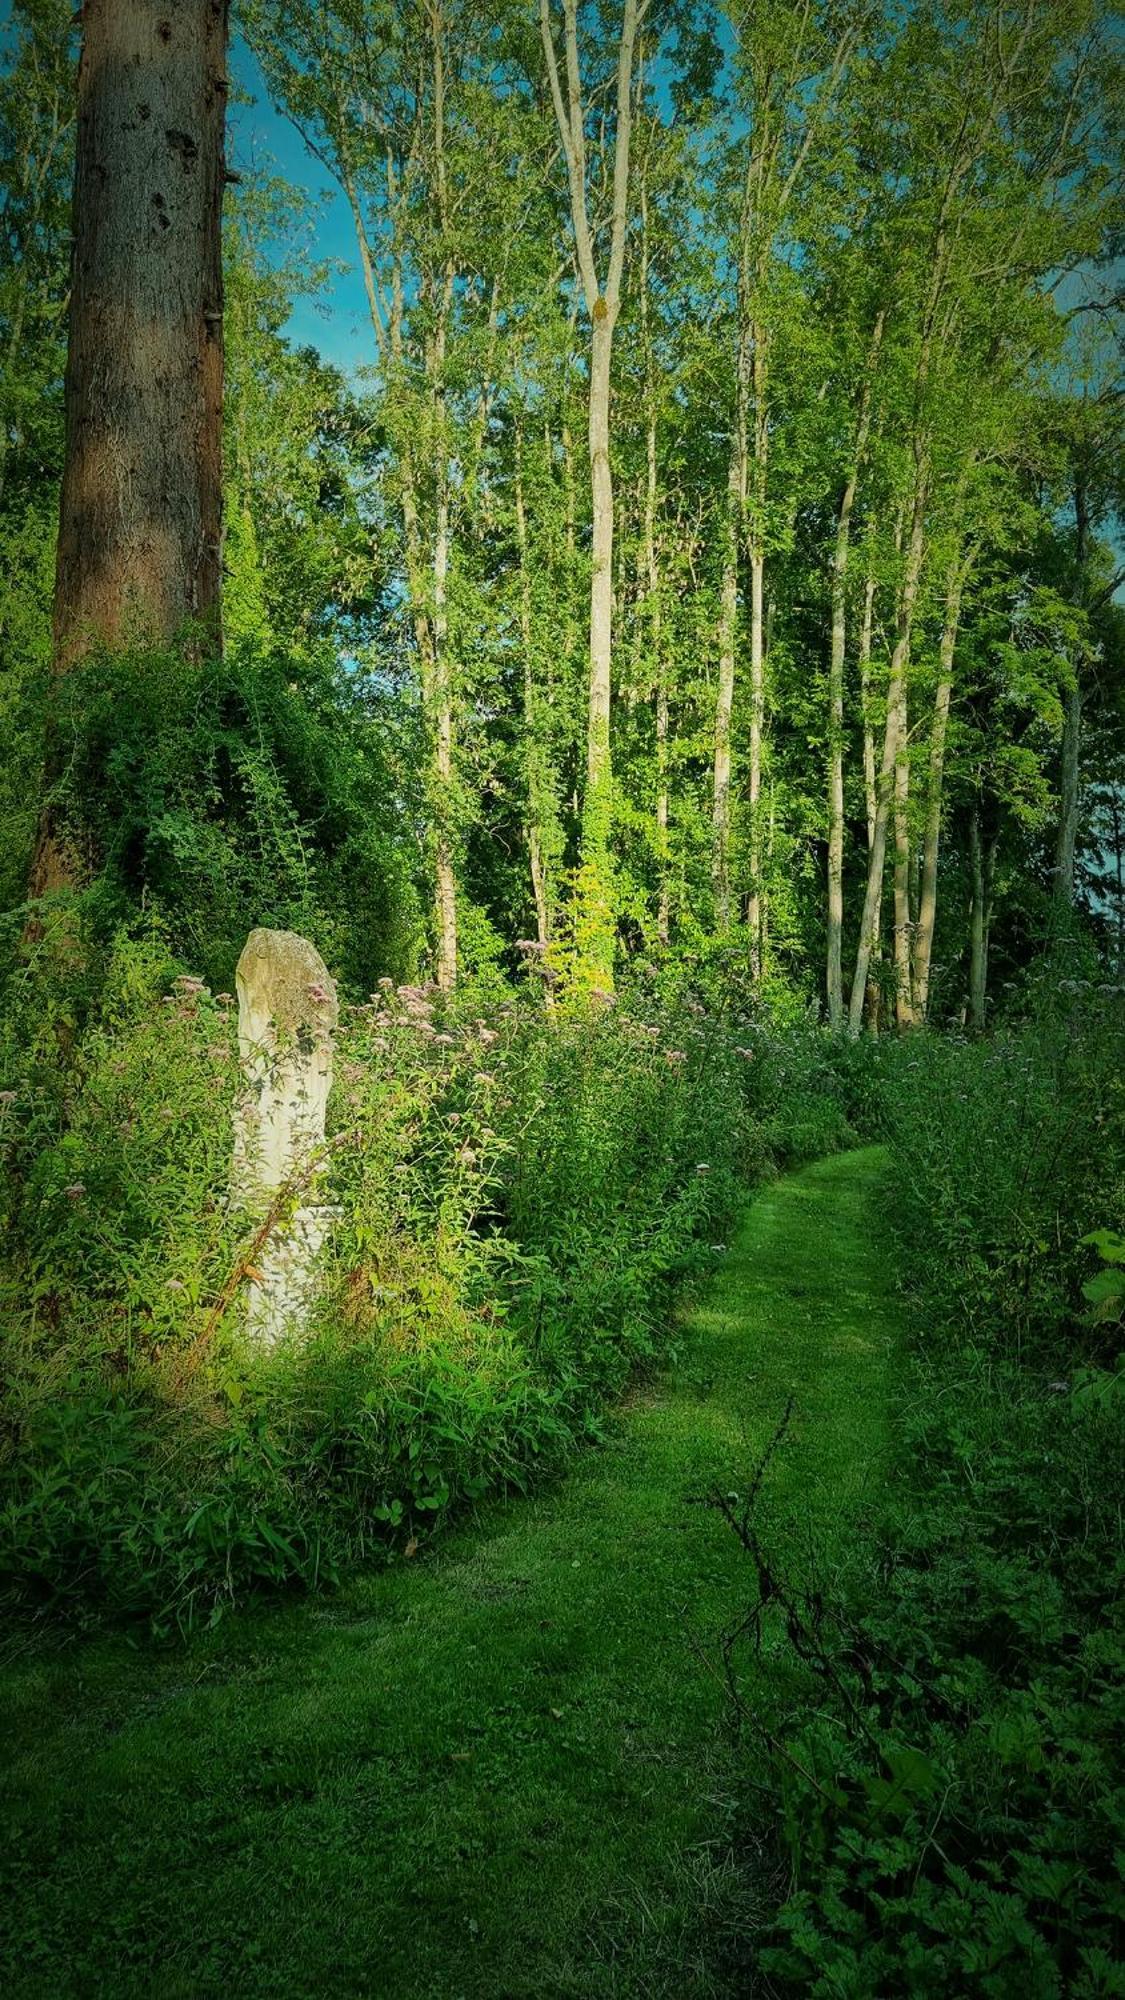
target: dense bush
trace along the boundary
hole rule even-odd
[[[780,1159],[843,1142],[849,1134],[814,1031],[788,1033],[775,1050],[765,1029],[729,1021],[690,995],[548,1013],[536,1000],[442,1001],[430,990],[384,982],[369,1002],[344,1007],[322,1188],[340,1214],[316,1319],[304,1343],[268,1357],[248,1350],[241,1323],[244,1276],[263,1246],[227,1202],[231,1115],[237,1072],[233,1003],[174,968],[159,934],[117,940],[94,1019],[78,1037],[26,1033],[27,1009],[10,1016],[0,1131],[7,1412],[0,1469],[0,1561],[10,1585],[57,1602],[63,1592],[187,1622],[262,1581],[316,1581],[377,1542],[409,1544],[457,1504],[525,1481],[599,1429],[599,1412],[634,1367],[661,1354],[670,1340],[669,1284],[709,1257],[747,1183]]]
[[[777,1678],[778,1706],[763,1735],[790,1891],[759,1959],[773,1990],[823,1994],[1105,1995],[1125,1992],[1119,1864],[1125,1821],[1120,1745],[1125,1727],[1122,1511],[1125,1506],[1125,1377],[1121,1371],[1125,1194],[1125,1025],[1119,988],[1042,980],[1024,1018],[980,1045],[916,1037],[876,1058],[878,1113],[890,1136],[893,1164],[888,1182],[913,1326],[913,1361],[899,1406],[896,1501],[861,1544],[847,1581],[799,1578],[752,1521],[739,1525],[791,1670]]]

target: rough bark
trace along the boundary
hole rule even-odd
[[[64,670],[92,642],[119,643],[132,635],[166,639],[187,619],[216,616],[220,595],[223,377],[221,232],[227,8],[224,0],[87,0],[79,72],[72,281],[65,399],[67,444],[62,487],[55,603],[56,665]]]
[[[157,0],[86,0],[78,77],[73,250],[65,395],[66,436],[54,602],[54,669],[63,675],[93,646],[168,641],[191,619],[202,622],[218,645],[221,572],[223,364],[221,218],[226,91],[227,0],[182,0],[174,10]],[[84,867],[50,803],[41,818],[29,879],[32,897],[79,881]],[[47,782],[50,786],[58,749],[49,748]]]

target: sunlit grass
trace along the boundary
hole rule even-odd
[[[752,1869],[734,1865],[722,1686],[707,1660],[746,1583],[738,1548],[713,1511],[695,1503],[716,1483],[735,1486],[763,1449],[791,1392],[795,1418],[770,1479],[770,1510],[795,1547],[810,1543],[829,1566],[846,1552],[852,1523],[883,1480],[895,1318],[877,1212],[883,1155],[872,1149],[825,1161],[759,1194],[710,1288],[686,1319],[680,1367],[629,1398],[607,1445],[538,1497],[488,1507],[421,1558],[355,1581],[338,1597],[240,1615],[181,1649],[104,1639],[15,1656],[3,1677],[8,1743],[4,1991],[19,1995],[379,1995],[384,2000],[539,2000],[539,1996],[712,1995],[736,1989],[756,1892]]]

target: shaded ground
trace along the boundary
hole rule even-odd
[[[354,1581],[342,1596],[237,1616],[184,1649],[102,1640],[18,1655],[2,1673],[4,1823],[0,1877],[0,1983],[8,1996],[378,1996],[378,2000],[673,2000],[726,1992],[725,1946],[746,1920],[746,1890],[729,1857],[722,1688],[700,1657],[738,1605],[743,1579],[735,1539],[695,1496],[740,1482],[767,1442],[792,1390],[795,1421],[770,1477],[772,1520],[830,1564],[886,1470],[886,1411],[895,1328],[878,1213],[883,1154],[870,1148],[820,1163],[761,1192],[707,1295],[689,1315],[681,1367],[629,1403],[610,1443],[537,1498],[490,1507],[414,1562]]]

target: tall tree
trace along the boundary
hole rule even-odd
[[[615,931],[610,852],[612,817],[611,710],[612,686],[614,501],[610,446],[610,404],[614,334],[620,310],[628,225],[634,73],[638,33],[647,12],[648,0],[624,0],[616,59],[615,108],[611,149],[611,217],[603,286],[591,216],[587,143],[588,104],[584,95],[579,47],[578,0],[563,0],[561,71],[550,0],[540,0],[541,37],[550,91],[566,167],[575,258],[589,326],[588,440],[592,510],[587,755],[576,921],[577,962],[582,978],[612,988]]]
[[[86,0],[79,68],[73,254],[65,402],[66,434],[54,605],[55,672],[64,674],[91,644],[170,639],[189,619],[207,623],[217,644],[221,565],[223,346],[221,210],[224,178],[227,0],[183,0],[174,11],[157,0]],[[33,896],[72,882],[78,865],[49,807],[43,813],[31,874]]]

